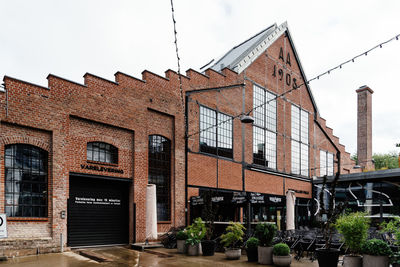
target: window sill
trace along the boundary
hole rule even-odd
[[[117,167],[118,165],[118,163],[108,163],[104,162],[96,161],[87,160],[87,163],[93,164],[104,165]]]
[[[7,217],[7,221],[48,221],[48,217],[43,218],[35,217]]]
[[[171,224],[171,221],[158,221],[157,224]]]
[[[210,153],[201,151],[199,151],[198,154],[200,154],[216,158],[226,160],[233,161],[233,158],[231,157],[226,157],[215,154]]]

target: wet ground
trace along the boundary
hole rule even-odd
[[[198,256],[192,257],[176,253],[176,249],[154,249],[147,252],[140,252],[122,247],[105,247],[101,248],[86,249],[84,250],[89,256],[93,256],[97,261],[88,258],[83,256],[79,255],[79,251],[61,253],[45,254],[34,256],[20,257],[9,260],[5,262],[0,262],[0,267],[4,267],[8,266],[13,267],[129,267],[137,266],[146,267],[151,267],[155,266],[166,267],[203,267],[248,266],[262,266],[255,263],[249,263],[246,256],[242,256],[240,260],[230,261],[225,259],[224,253],[216,253],[213,257]],[[294,267],[318,267],[317,261],[312,262],[306,258],[299,261],[293,260],[291,266]]]

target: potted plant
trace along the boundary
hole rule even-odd
[[[335,225],[339,233],[343,235],[344,241],[346,245],[349,249],[350,255],[345,255],[343,260],[345,267],[362,267],[362,257],[360,254],[361,250],[361,246],[366,240],[368,235],[369,223],[370,219],[366,217],[366,213],[357,212],[343,215],[338,218]]]
[[[207,192],[203,195],[204,203],[204,204],[202,212],[202,217],[205,221],[206,231],[204,240],[201,241],[202,252],[203,256],[213,256],[215,251],[216,245],[216,241],[211,238],[213,238],[214,226],[214,219],[216,215],[216,207],[213,205],[211,192]]]
[[[288,245],[284,243],[279,243],[273,246],[273,261],[274,265],[279,266],[290,266],[291,262],[291,260],[290,249]]]
[[[186,230],[185,229],[180,231],[179,231],[176,236],[177,242],[177,247],[178,253],[185,253],[187,252],[187,248],[186,241],[188,237]]]
[[[188,238],[186,239],[186,243],[188,246],[187,251],[188,255],[192,256],[196,256],[199,255],[201,250],[200,243],[204,236],[206,231],[205,225],[201,218],[196,218],[194,222],[189,226],[187,228],[187,232]]]
[[[390,261],[392,265],[392,267],[400,267],[400,252],[396,252],[392,254],[390,258]]]
[[[363,244],[361,248],[363,253],[363,267],[388,267],[389,265],[389,257],[392,253],[392,252],[388,244],[382,240],[376,239],[372,239],[367,241]]]
[[[241,255],[241,251],[240,247],[243,240],[244,232],[245,228],[241,223],[237,222],[230,222],[230,224],[226,229],[226,233],[221,235],[221,243],[224,245],[225,249],[225,254],[227,258],[227,259],[234,260],[239,259]]]
[[[277,227],[273,224],[269,223],[261,223],[256,226],[255,232],[255,236],[259,239],[258,254],[258,263],[261,264],[271,265],[272,263],[272,241],[277,231]]]
[[[324,218],[321,224],[321,228],[325,245],[321,248],[317,248],[315,251],[317,257],[318,263],[320,267],[337,267],[340,251],[339,249],[331,248],[331,243],[334,232],[335,231],[334,226],[335,221],[345,208],[347,203],[335,203],[336,188],[340,175],[338,171],[333,180],[330,184],[330,188],[326,190],[327,180],[326,174],[323,179],[323,183],[320,191],[318,196],[319,206],[318,215],[320,219]],[[338,162],[340,162],[340,153],[338,150],[337,154]],[[329,200],[325,203],[325,196],[329,194]]]
[[[250,262],[257,262],[258,260],[258,253],[259,239],[255,237],[251,237],[247,240],[246,245],[246,251],[249,263]]]
[[[381,225],[382,229],[381,232],[384,233],[389,233],[394,235],[394,239],[393,241],[394,245],[400,246],[400,217],[396,217],[394,218],[388,222],[383,222]],[[391,261],[393,267],[400,267],[400,252],[396,252],[390,257],[390,261]]]

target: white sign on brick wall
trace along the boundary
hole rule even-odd
[[[0,238],[7,238],[7,223],[6,214],[0,214]]]

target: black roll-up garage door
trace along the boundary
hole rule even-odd
[[[129,235],[129,214],[128,195],[130,183],[113,180],[108,180],[96,178],[76,177],[70,176],[70,194],[68,202],[67,243],[70,247],[103,245],[120,244],[124,244],[128,243]]]

